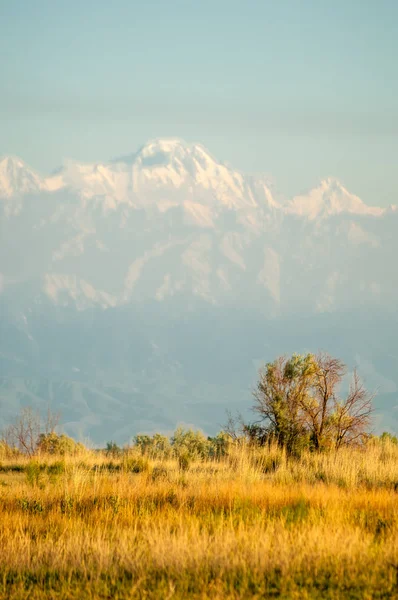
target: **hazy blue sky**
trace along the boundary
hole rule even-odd
[[[67,156],[83,160],[102,160],[133,151],[150,138],[170,136],[203,143],[214,155],[247,172],[263,171],[273,175],[279,188],[286,193],[300,192],[316,183],[319,178],[334,174],[366,201],[382,205],[398,201],[397,185],[398,149],[398,0],[385,0],[113,0],[0,0],[0,154],[16,154],[41,171],[53,170]]]

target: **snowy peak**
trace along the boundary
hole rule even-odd
[[[136,153],[123,158],[116,159],[114,162],[121,162],[143,164],[148,161],[147,166],[155,166],[158,164],[170,163],[174,160],[186,161],[189,157],[200,156],[204,157],[206,161],[218,163],[218,161],[212,157],[209,151],[200,144],[190,143],[184,141],[176,138],[159,138],[151,140],[142,146]]]
[[[104,163],[83,163],[71,160],[66,161],[58,171],[46,178],[42,178],[19,158],[6,157],[0,160],[0,197],[10,198],[40,191],[52,193],[63,189],[70,190],[81,199],[83,205],[99,207],[104,214],[116,210],[123,204],[133,208],[154,208],[163,213],[174,207],[182,207],[188,211],[192,220],[193,213],[207,216],[200,221],[208,223],[224,209],[246,213],[255,220],[252,211],[258,211],[257,220],[261,222],[263,214],[290,214],[311,220],[325,218],[343,213],[378,216],[386,212],[380,208],[367,206],[360,198],[352,194],[335,178],[327,178],[306,194],[296,196],[286,205],[281,206],[276,200],[266,178],[261,176],[249,176],[235,170],[213,157],[202,145],[172,138],[150,140],[134,154]]]
[[[140,208],[155,206],[163,213],[174,206],[183,206],[187,203],[192,203],[216,210],[227,208],[235,210],[259,207],[276,208],[277,204],[263,178],[252,178],[230,168],[218,161],[200,144],[189,144],[177,139],[157,139],[147,143],[135,154],[119,158],[108,163],[84,164],[68,160],[58,172],[46,180],[46,186],[49,191],[56,191],[64,188],[71,189],[84,199],[101,198],[107,211],[115,208],[121,203]]]
[[[177,157],[182,157],[186,156],[192,152],[196,145],[194,144],[190,144],[177,138],[157,138],[149,141],[140,148],[136,155],[137,159],[155,156],[160,153],[166,155]]]
[[[0,159],[0,197],[9,198],[16,195],[21,195],[39,191],[44,188],[43,180],[37,173],[27,166],[20,158],[7,156]]]
[[[207,205],[215,204],[235,209],[258,205],[247,183],[247,178],[213,158],[207,150],[199,144],[188,144],[177,139],[151,141],[140,149],[133,162],[133,178],[134,190],[139,197],[145,198],[146,192],[160,190],[164,191],[172,188],[185,195],[185,200],[197,202]]]
[[[321,181],[317,187],[311,190],[308,194],[294,197],[287,209],[288,213],[306,217],[312,220],[337,215],[343,213],[349,213],[361,215],[370,215],[377,216],[383,213],[383,209],[376,207],[369,207],[357,196],[348,192],[346,188],[335,178],[330,177]]]

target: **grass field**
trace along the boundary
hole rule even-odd
[[[379,443],[363,449],[342,450],[337,453],[321,454],[304,453],[300,459],[288,459],[278,449],[256,450],[232,448],[227,456],[217,461],[193,461],[186,465],[176,460],[142,457],[134,451],[117,459],[97,452],[83,452],[78,456],[63,458],[41,456],[37,460],[3,458],[0,463],[0,598],[21,599],[65,598],[82,599],[141,599],[230,598],[341,599],[398,598],[398,447],[390,443]]]

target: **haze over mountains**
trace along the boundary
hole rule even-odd
[[[247,176],[216,160],[203,146],[175,140],[154,140],[134,154],[104,163],[86,164],[69,161],[49,177],[38,174],[18,158],[6,157],[0,160],[0,401],[2,422],[8,421],[20,403],[60,409],[67,432],[101,441],[113,437],[123,442],[139,430],[172,429],[177,422],[194,423],[212,434],[224,420],[224,409],[250,406],[250,391],[259,363],[280,353],[323,348],[344,358],[351,367],[358,366],[369,387],[379,389],[376,426],[394,431],[397,423],[398,354],[396,350],[398,285],[398,211],[394,205],[385,209],[368,206],[333,178],[323,180],[306,194],[282,200],[265,176]]]

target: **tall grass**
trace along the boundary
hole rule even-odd
[[[342,450],[336,454],[303,454],[300,459],[289,458],[275,446],[262,450],[245,447],[231,448],[227,456],[219,460],[208,461],[194,460],[184,465],[176,458],[149,458],[133,451],[115,459],[97,452],[88,452],[72,457],[40,457],[34,461],[6,456],[0,457],[0,597],[16,599],[69,598],[147,598],[201,598],[290,598],[398,598],[398,447],[385,442],[362,449]]]

